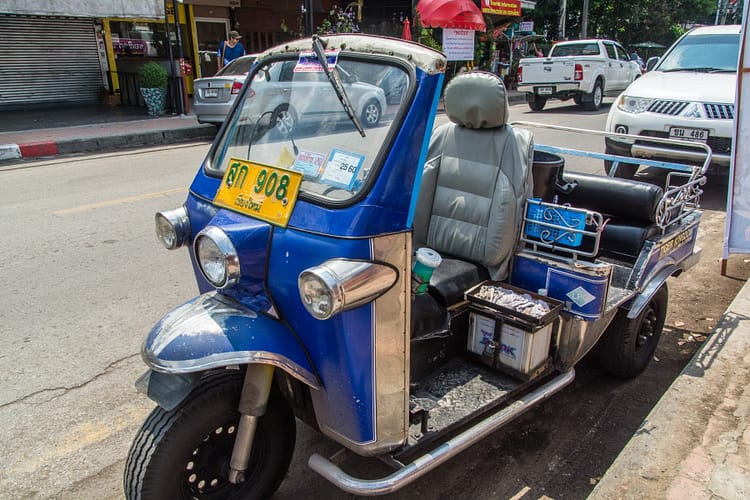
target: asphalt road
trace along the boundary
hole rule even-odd
[[[0,296],[0,361],[0,440],[3,444],[3,471],[0,475],[0,497],[122,499],[121,480],[124,460],[132,438],[153,404],[134,390],[133,382],[145,369],[138,352],[144,335],[164,313],[196,294],[186,250],[167,252],[156,241],[153,232],[153,212],[179,206],[208,144],[192,145],[29,163],[0,171],[0,231],[4,258],[0,262],[0,276],[6,290]],[[674,352],[669,352],[637,382],[621,383],[605,377],[588,358],[579,365],[577,381],[550,401],[390,498],[584,498],[697,347],[674,344]],[[351,498],[305,467],[311,452],[332,453],[338,448],[300,425],[297,449],[292,467],[276,498]],[[512,120],[528,120],[602,130],[608,107],[587,113],[565,103],[550,103],[543,113],[530,113],[525,105],[512,106]],[[721,182],[717,182],[706,203],[717,212],[706,222],[715,229],[723,230]],[[366,474],[386,470],[380,463],[352,460],[352,472]],[[578,138],[577,147],[602,150],[600,137]],[[552,133],[538,132],[536,143],[551,143]],[[601,164],[580,164],[571,170],[601,170]]]

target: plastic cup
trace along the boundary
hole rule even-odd
[[[431,277],[435,268],[439,266],[442,260],[441,256],[435,251],[429,248],[424,247],[417,250],[412,270],[412,291],[416,294],[422,294],[426,292]]]

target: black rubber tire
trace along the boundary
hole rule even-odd
[[[284,137],[288,137],[294,133],[297,127],[297,119],[296,114],[292,108],[290,108],[289,104],[281,104],[273,112],[271,120],[273,130],[278,134]]]
[[[377,126],[380,121],[382,113],[381,107],[377,100],[371,99],[366,103],[364,107],[360,118],[362,123],[364,127],[371,128]]]
[[[599,110],[602,104],[603,100],[603,88],[601,80],[597,80],[592,91],[589,95],[591,100],[583,101],[583,106],[585,110],[591,111],[595,111]]]
[[[638,170],[639,166],[635,164],[625,163],[619,163],[615,173],[615,177],[626,179],[633,179]],[[607,175],[609,175],[613,167],[613,162],[608,160],[604,160],[604,169]],[[605,153],[608,154],[618,154],[618,153],[605,146]]]
[[[634,378],[646,369],[652,358],[662,333],[667,311],[668,299],[668,290],[665,283],[651,299],[639,316],[631,320],[627,318],[627,310],[621,310],[617,312],[615,318],[600,339],[598,349],[600,363],[603,370],[616,377],[626,379]]]
[[[547,101],[547,98],[534,94],[527,93],[526,99],[529,107],[532,111],[538,112],[543,110]]]
[[[267,498],[277,490],[289,467],[296,439],[295,419],[292,410],[278,391],[272,390],[266,414],[259,419],[245,481],[240,485],[231,484],[226,478],[239,415],[237,407],[245,372],[221,372],[206,377],[177,408],[168,412],[159,407],[153,410],[135,437],[125,465],[124,488],[126,498],[130,500],[190,499],[194,498],[214,500]]]

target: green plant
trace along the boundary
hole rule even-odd
[[[168,78],[167,72],[160,64],[153,62],[148,62],[139,68],[138,73],[139,81],[142,88],[163,88],[167,86]]]
[[[329,12],[328,17],[323,20],[316,30],[317,34],[321,35],[339,33],[357,33],[361,31],[354,20],[354,13],[345,11],[335,4]]]

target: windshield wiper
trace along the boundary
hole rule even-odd
[[[662,70],[660,71],[665,72],[678,72],[682,71],[699,72],[709,73],[725,71],[724,69],[711,67],[685,67],[681,68],[674,68]]]
[[[364,129],[359,119],[354,112],[351,102],[344,88],[335,66],[332,69],[328,67],[327,59],[325,55],[323,46],[318,35],[313,35],[312,40],[312,48],[318,59],[325,74],[331,83],[334,90],[343,108],[362,137],[366,137]]]

